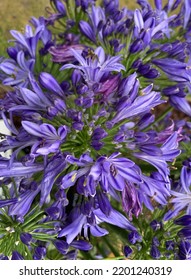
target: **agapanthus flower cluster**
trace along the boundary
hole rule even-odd
[[[0,60],[0,78],[7,91],[6,95],[0,101],[0,116],[9,131],[9,136],[1,133],[0,156],[0,259],[51,259],[105,259],[109,258],[128,259],[190,259],[191,246],[190,239],[190,228],[184,225],[190,224],[191,206],[191,192],[190,125],[189,118],[191,114],[190,100],[191,62],[190,52],[191,46],[191,1],[170,1],[163,7],[161,0],[156,0],[153,8],[148,1],[137,1],[139,8],[131,10],[126,7],[121,8],[118,0],[109,1],[103,0],[100,5],[94,1],[74,1],[50,0],[51,9],[47,9],[47,15],[37,18],[32,17],[24,32],[10,31],[13,37],[7,50],[7,55]],[[4,156],[8,150],[11,156]]]

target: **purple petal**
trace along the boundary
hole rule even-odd
[[[10,32],[13,37],[21,44],[28,49],[28,45],[26,41],[26,38],[19,32],[15,30],[11,30]]]
[[[58,237],[66,236],[66,240],[69,245],[74,239],[81,231],[84,224],[86,220],[86,217],[82,214],[70,224],[64,228],[59,232]]]
[[[138,28],[139,32],[140,34],[140,32],[144,27],[144,25],[143,18],[141,13],[137,8],[134,13],[134,16],[135,26],[139,27]]]
[[[62,182],[62,187],[63,189],[67,189],[69,187],[74,185],[78,178],[77,175],[77,171],[73,171],[69,173],[63,177]]]
[[[59,69],[61,70],[70,69],[75,68],[81,70],[81,68],[80,67],[73,64],[66,64]]]
[[[152,156],[139,153],[134,153],[134,156],[148,162],[157,168],[160,174],[163,175],[164,178],[164,180],[169,173],[169,170],[167,166],[167,164],[163,158],[159,156],[160,157],[154,156]]]
[[[0,64],[0,69],[6,73],[7,74],[9,75],[16,74],[14,73],[19,71],[19,68],[12,63],[10,62],[6,62],[6,61]]]
[[[100,221],[109,223],[117,226],[124,229],[131,230],[136,230],[136,228],[129,222],[125,216],[124,216],[119,212],[114,209],[112,209],[109,216],[106,216],[100,209],[96,209],[95,211],[94,209],[94,213]]]
[[[191,4],[190,0],[185,0],[185,7],[184,22],[184,29],[185,29],[189,21],[191,14]]]
[[[42,32],[42,28],[45,28],[41,26],[40,26],[36,29],[35,34],[33,37],[30,37],[26,38],[27,48],[30,54],[34,59],[36,55],[36,50],[38,41]]]
[[[124,158],[116,158],[111,161],[115,164],[116,164],[116,166],[122,167],[126,166],[125,167],[129,168],[134,166],[135,164],[134,162],[128,159]]]
[[[47,249],[45,247],[39,246],[35,248],[35,251],[33,257],[34,260],[41,260],[45,257]]]
[[[183,112],[189,116],[191,116],[191,107],[188,101],[183,97],[181,97],[173,95],[174,96],[170,96],[170,102],[174,107]]]
[[[38,187],[38,189],[34,191],[35,190],[28,190],[21,194],[20,197],[19,201],[14,205],[10,206],[9,211],[9,215],[14,216],[12,215],[17,215],[17,216],[22,218],[29,210],[32,203],[37,194],[38,194],[40,190]]]
[[[94,42],[96,42],[96,40],[94,32],[92,28],[89,24],[88,22],[81,20],[79,23],[79,27],[82,33],[90,40]]]
[[[122,168],[118,166],[117,168],[119,172],[119,176],[120,175],[125,179],[135,183],[141,183],[142,181],[141,177],[140,176],[135,170],[128,168]]]
[[[182,170],[181,168],[180,181],[181,179],[181,184],[183,188],[186,193],[189,193],[190,189],[189,179],[191,175],[190,171],[188,171],[190,170],[186,168],[188,167],[183,166]]]
[[[26,121],[22,121],[22,125],[25,130],[30,134],[38,137],[43,137],[43,134],[41,130],[40,125],[37,124],[32,122]]]
[[[122,191],[125,185],[125,182],[123,177],[119,174],[118,174],[115,176],[111,175],[107,177],[109,178],[107,179],[112,187],[119,191]]]
[[[31,74],[33,73],[29,73],[29,79],[33,89],[36,94],[36,96],[37,94],[42,103],[45,103],[49,105],[50,107],[51,103],[47,97],[45,96],[44,92],[43,92],[38,84],[35,79],[33,75]]]
[[[68,252],[69,247],[68,243],[63,240],[57,240],[53,242],[54,245],[59,252],[64,255]]]
[[[17,251],[13,251],[12,254],[11,260],[24,260],[23,256],[18,252]]]
[[[45,168],[40,164],[34,164],[30,166],[23,166],[23,164],[21,163],[16,163],[18,164],[13,163],[13,165],[10,169],[8,166],[8,163],[3,165],[0,162],[0,177],[15,177],[26,176],[30,174],[32,174],[39,171],[41,171]]]
[[[162,146],[161,149],[164,151],[162,152],[168,151],[174,149],[176,149],[178,146],[178,134],[177,132],[173,132],[175,133],[171,133],[173,134],[169,137],[168,138]]]
[[[25,245],[29,245],[32,240],[32,235],[29,233],[24,232],[20,234],[20,238],[23,244],[24,243]]]
[[[141,151],[150,155],[152,155],[161,156],[162,154],[162,152],[160,148],[153,145],[143,145],[145,146],[141,147],[140,148]]]
[[[44,147],[38,148],[37,147],[36,153],[39,154],[43,155],[47,155],[51,153],[55,153],[58,152],[59,147],[61,142],[59,141],[61,140],[56,140],[58,141],[54,141],[54,143],[51,143],[47,144],[49,143],[46,144],[45,142]]]
[[[17,202],[19,200],[16,198],[11,198],[13,199],[8,199],[0,200],[0,208],[10,205],[11,205]]]
[[[89,196],[95,196],[96,192],[96,187],[94,179],[92,175],[89,175],[87,178],[87,182],[86,182],[89,194],[91,195]],[[86,187],[85,185],[84,187]]]
[[[98,56],[100,64],[102,65],[104,63],[105,59],[105,53],[103,48],[102,47],[98,47],[95,51],[95,54]]]
[[[62,89],[54,77],[48,73],[44,72],[41,72],[39,79],[39,80],[42,85],[42,86],[51,91],[62,97],[63,97],[64,93]]]
[[[58,134],[61,140],[65,139],[65,138],[67,134],[67,127],[64,125],[58,128]]]
[[[21,68],[22,69],[27,72],[28,72],[28,68],[25,61],[24,53],[25,52],[21,51],[19,53],[18,51],[17,57],[17,61],[19,65]]]
[[[40,126],[41,132],[42,130],[42,136],[43,134],[46,138],[50,138],[48,137],[53,138],[55,136],[57,136],[57,132],[54,126],[49,124],[43,123],[45,124],[41,124]]]
[[[20,91],[25,102],[30,106],[38,108],[43,106],[44,107],[46,107],[42,102],[38,96],[37,94],[26,88],[20,88]]]
[[[76,164],[78,166],[85,166],[85,163],[82,162],[78,159],[73,156],[69,155],[67,155],[66,160],[68,162],[71,164]]]
[[[90,231],[93,236],[98,237],[104,236],[108,234],[109,233],[106,229],[102,228],[97,225],[93,226],[90,226]]]
[[[89,242],[82,240],[76,240],[74,241],[69,245],[77,249],[84,251],[88,251],[92,249],[93,247]]]
[[[162,1],[160,0],[155,0],[155,5],[158,10],[162,10]]]

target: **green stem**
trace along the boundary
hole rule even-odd
[[[115,257],[119,257],[120,254],[119,253],[110,242],[107,237],[105,237],[103,238],[105,242],[111,251],[114,255]]]
[[[120,257],[116,257],[112,258],[113,257],[109,258],[105,258],[102,260],[124,260],[126,258],[123,256],[118,256]]]
[[[1,209],[1,211],[2,215],[6,217],[6,219],[11,223],[9,224],[14,225],[14,221],[10,218],[12,217],[9,217],[9,215],[7,215],[6,211],[3,209]]]
[[[40,211],[36,213],[27,219],[25,223],[23,224],[23,228],[27,228],[31,226],[31,224],[28,226],[29,223],[39,216],[45,213],[43,212],[45,211]],[[36,222],[35,223],[36,225]]]

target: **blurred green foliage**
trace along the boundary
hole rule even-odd
[[[13,29],[17,30],[22,31],[24,27],[28,22],[32,16],[37,17],[41,15],[45,14],[45,8],[50,5],[49,4],[50,0],[18,0],[14,1],[6,0],[0,0],[0,52],[0,56],[4,55],[6,53],[6,49],[7,45],[8,45],[7,40],[11,39],[11,34],[10,36],[9,30]]]

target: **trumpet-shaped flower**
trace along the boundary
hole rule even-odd
[[[106,56],[104,51],[102,47],[99,47],[94,51],[89,50],[90,54],[88,54],[86,58],[85,58],[73,49],[72,52],[74,56],[79,63],[79,65],[70,64],[66,64],[62,66],[60,70],[71,69],[79,69],[86,83],[90,86],[91,86],[95,83],[99,83],[104,74],[106,74],[113,71],[120,72],[121,70],[125,70],[125,67],[121,64],[120,63],[120,56],[108,57]]]
[[[38,125],[38,124],[27,121],[23,121],[22,124],[23,127],[29,134],[37,137],[38,141],[34,141],[35,144],[33,145],[32,152],[33,153],[39,154],[46,155],[50,153],[54,153],[58,151],[60,145],[64,140],[65,139],[67,134],[67,130],[66,126],[63,126],[59,127],[58,132],[56,130],[53,126],[48,124],[44,124]]]

